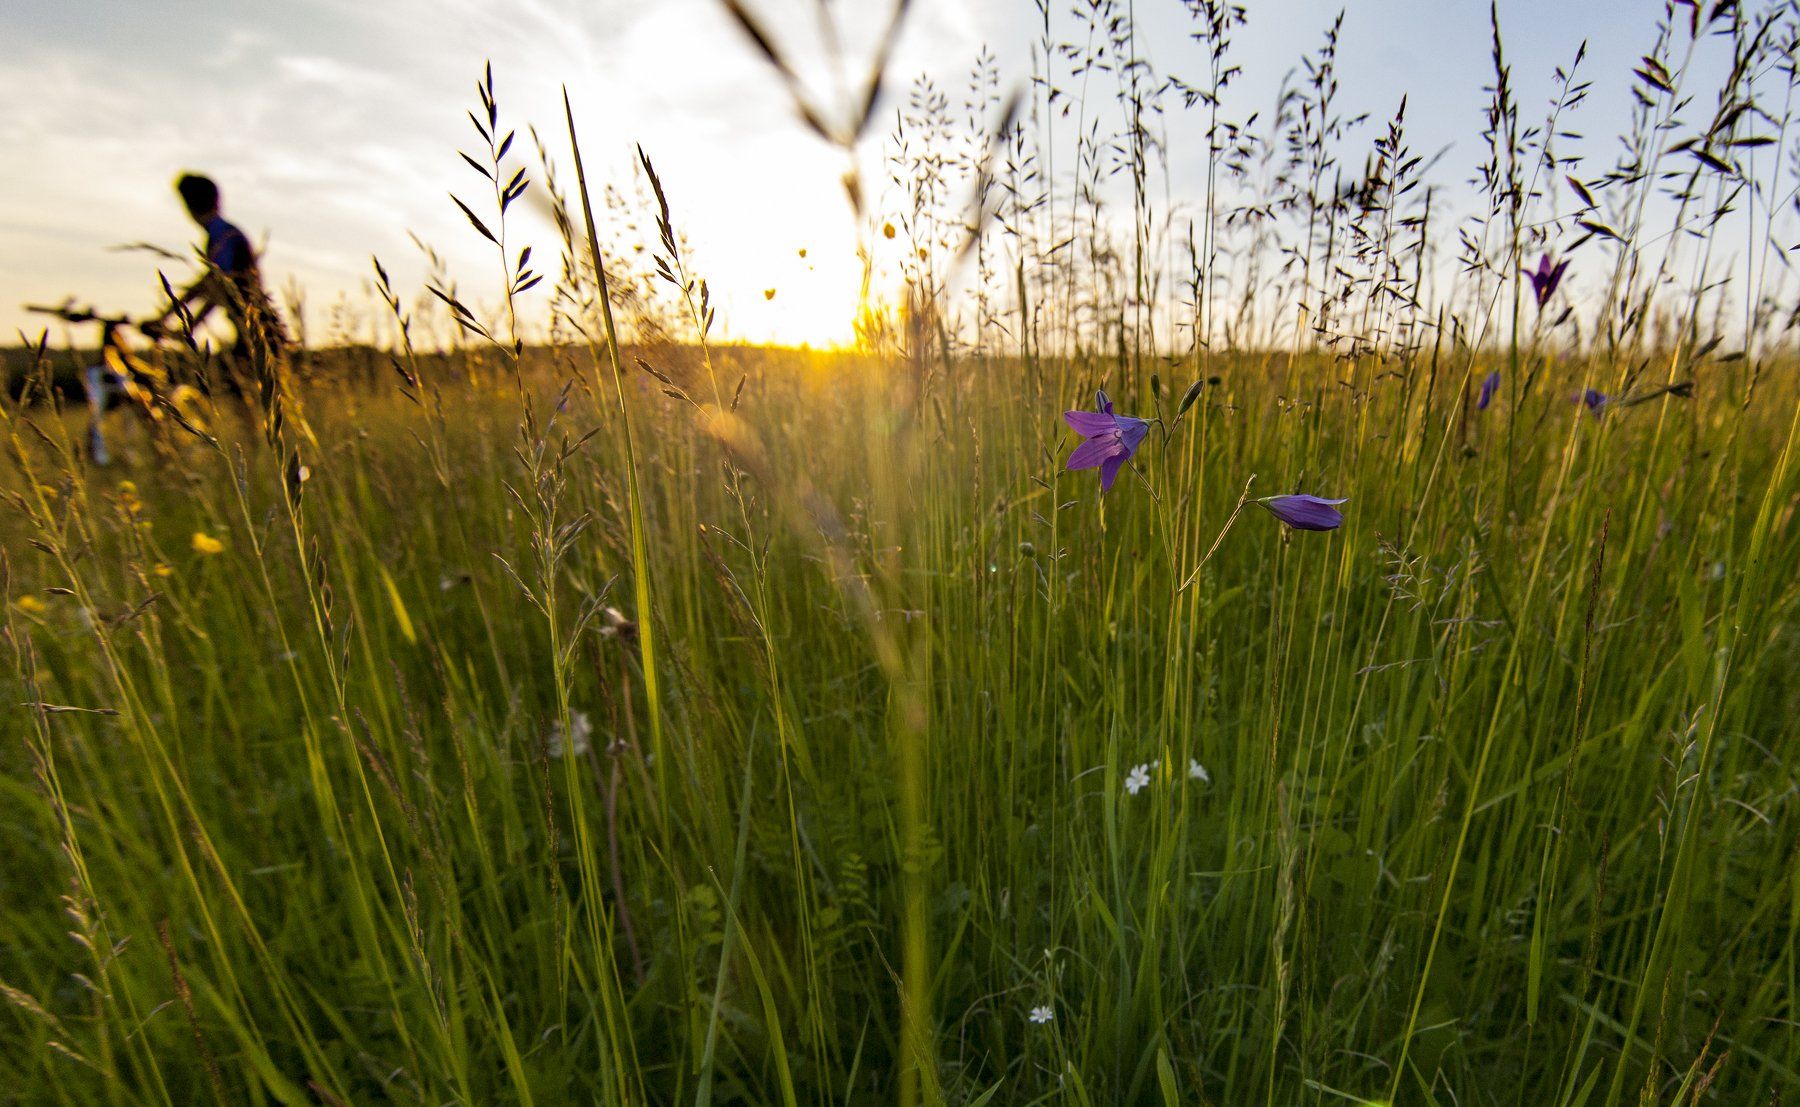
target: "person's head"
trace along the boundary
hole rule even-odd
[[[219,213],[219,188],[210,178],[196,174],[184,174],[177,179],[175,186],[191,217],[199,224]]]

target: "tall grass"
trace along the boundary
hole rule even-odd
[[[525,172],[489,73],[472,116],[489,204],[462,211],[495,250],[507,296],[497,310],[468,303],[441,265],[417,308],[375,267],[387,338],[370,381],[360,348],[309,350],[277,443],[220,399],[210,438],[162,419],[128,431],[129,469],[86,466],[76,420],[40,385],[6,406],[7,740],[0,757],[9,861],[0,895],[0,1087],[17,1103],[1370,1103],[1563,1105],[1781,1103],[1799,1083],[1794,717],[1800,713],[1795,359],[1780,250],[1796,174],[1788,112],[1795,10],[1668,7],[1634,83],[1640,104],[1621,164],[1595,172],[1555,152],[1587,89],[1578,50],[1542,126],[1523,121],[1499,24],[1474,214],[1444,215],[1398,112],[1374,127],[1338,114],[1335,27],[1261,122],[1231,120],[1230,40],[1245,13],[1195,0],[1200,77],[1160,75],[1139,54],[1129,6],[1090,0],[1069,20],[1043,5],[1036,83],[1011,101],[981,59],[963,104],[921,85],[897,113],[885,188],[850,177],[872,275],[861,350],[828,356],[721,344],[705,279],[649,157],[640,153],[645,251],[620,240],[624,193],[588,180],[572,109]],[[833,104],[750,8],[730,6],[822,137],[851,152],[873,123],[894,27]],[[1112,493],[1061,467],[1073,442],[1058,416],[1100,389],[1156,428]],[[1207,191],[1200,206],[1159,203],[1172,118],[1205,134]],[[1350,497],[1340,531],[1288,532],[1253,499],[1291,490]],[[561,258],[543,289],[507,221],[530,193],[561,229]],[[1681,62],[1708,35],[1732,57],[1713,111]],[[1542,306],[1520,270],[1547,249],[1579,268]],[[555,342],[527,346],[522,314],[549,306]],[[876,299],[887,266],[906,290],[890,310]],[[34,351],[40,380],[66,355]]]

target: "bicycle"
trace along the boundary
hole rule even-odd
[[[89,414],[87,441],[89,459],[100,467],[111,464],[111,453],[107,445],[104,424],[112,396],[120,395],[156,429],[168,419],[202,439],[211,439],[205,428],[211,421],[211,406],[203,392],[191,384],[173,381],[157,357],[148,360],[138,356],[125,339],[134,330],[151,341],[153,351],[172,336],[164,329],[146,324],[135,324],[129,316],[101,314],[90,307],[77,307],[72,300],[56,306],[24,305],[28,312],[53,316],[70,323],[95,323],[101,326],[99,363],[84,367],[81,377]]]

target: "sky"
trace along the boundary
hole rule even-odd
[[[476,202],[481,184],[456,154],[476,140],[466,117],[483,64],[491,60],[504,121],[537,124],[566,173],[559,89],[569,87],[591,176],[625,180],[637,142],[653,157],[699,271],[710,279],[725,339],[828,345],[850,337],[858,289],[857,230],[843,192],[839,155],[799,123],[777,78],[712,0],[125,0],[10,0],[0,7],[0,68],[14,94],[0,126],[0,335],[36,334],[45,322],[22,307],[72,296],[107,310],[142,312],[154,306],[159,265],[178,281],[186,270],[147,252],[116,249],[138,241],[185,253],[196,235],[170,187],[179,171],[203,170],[222,185],[226,213],[262,246],[270,286],[304,290],[309,339],[329,342],[373,309],[365,286],[377,255],[404,291],[422,287],[425,263],[410,234],[432,244],[467,288],[484,288],[497,263],[448,198],[452,190]],[[1414,152],[1446,151],[1444,176],[1465,181],[1478,159],[1482,86],[1490,80],[1488,6],[1479,0],[1349,0],[1340,59],[1345,110],[1389,117],[1405,92]],[[1612,136],[1624,122],[1630,68],[1650,43],[1661,0],[1501,0],[1500,15],[1526,121],[1539,117],[1552,92],[1551,75],[1585,37],[1596,87],[1583,130]],[[915,0],[891,67],[888,118],[908,79],[923,73],[955,93],[983,45],[994,51],[1008,87],[1026,82],[1038,15],[1030,0]],[[1281,77],[1317,46],[1342,0],[1243,0],[1250,13],[1232,57],[1245,70],[1232,99],[1242,112],[1268,104]],[[1141,42],[1159,69],[1197,69],[1180,0],[1135,0]],[[818,59],[811,0],[746,0],[801,54]],[[876,37],[884,0],[835,0],[853,57]],[[1203,141],[1174,128],[1170,142],[1177,192],[1190,187]],[[538,243],[541,269],[556,254],[553,233],[537,211],[519,208],[518,240]],[[880,179],[878,134],[861,151],[872,180]],[[817,65],[806,76],[825,84],[830,74]],[[1610,154],[1610,140],[1594,139],[1594,154]]]

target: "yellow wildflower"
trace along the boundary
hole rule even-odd
[[[47,610],[47,605],[35,595],[27,594],[19,597],[15,602],[15,607],[23,613],[30,615],[41,614]]]
[[[174,571],[169,565],[162,563],[157,563],[152,570],[153,575],[162,578],[166,578],[172,576]]]
[[[191,544],[194,551],[203,555],[215,555],[223,552],[225,547],[223,542],[203,532],[196,531],[192,537]]]

